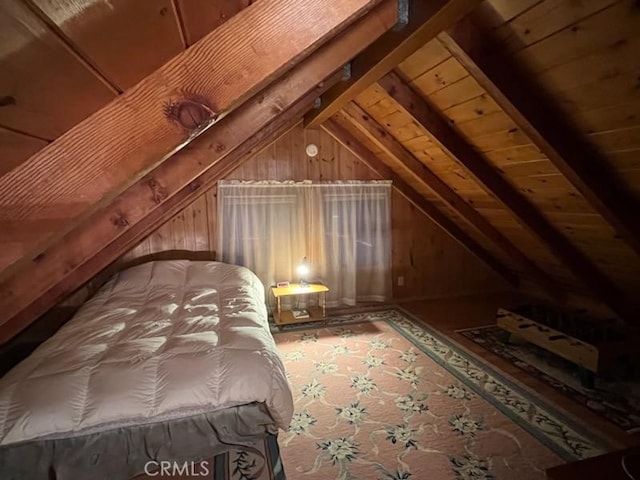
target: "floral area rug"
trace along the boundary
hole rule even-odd
[[[511,382],[439,334],[397,309],[344,316],[344,325],[337,319],[319,328],[307,326],[274,334],[292,384],[296,409],[290,430],[279,436],[280,451],[287,479],[400,480],[437,480],[545,479],[545,469],[559,464],[604,453],[613,449],[603,439],[597,438],[554,409]]]
[[[492,325],[486,327],[464,330],[457,332],[553,387],[569,398],[589,408],[629,433],[640,433],[640,379],[636,378],[625,380],[596,376],[593,389],[586,388],[581,384],[578,371],[575,365],[554,354],[523,340],[519,340],[514,335],[507,345],[502,335],[503,330],[496,326]]]

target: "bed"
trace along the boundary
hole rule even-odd
[[[146,263],[121,272],[104,285],[67,324],[0,380],[0,477],[4,479],[126,479],[141,474],[149,461],[192,461],[217,455],[239,445],[248,445],[288,427],[294,410],[291,391],[268,324],[263,285],[249,269],[217,262],[178,260]]]

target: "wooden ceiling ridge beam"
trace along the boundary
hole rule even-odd
[[[444,116],[430,105],[428,101],[411,87],[396,72],[391,72],[377,83],[409,114],[427,131],[432,140],[452,158],[465,167],[484,188],[504,204],[520,223],[541,240],[547,247],[576,277],[591,290],[592,294],[615,312],[623,321],[632,322],[636,320],[633,309],[628,300],[618,287],[595,266],[588,257],[584,254],[556,229],[533,204],[513,187],[452,127]]]
[[[100,210],[44,252],[39,258],[0,283],[0,322],[7,321],[6,325],[0,325],[0,342],[5,341],[76,289],[116,258],[135,246],[143,237],[169,218],[175,210],[172,206],[183,196],[191,200],[190,190],[201,195],[202,179],[229,155],[239,148],[250,146],[250,139],[269,133],[265,127],[280,118],[287,119],[302,103],[311,102],[341,78],[341,66],[355,50],[362,50],[394,23],[396,18],[380,15],[380,5],[372,13],[379,12],[372,18],[364,17],[299,64],[267,88],[260,92],[217,123],[215,127],[194,140],[191,144],[168,159],[123,192],[108,206]]]
[[[375,153],[366,146],[349,131],[349,126],[340,124],[335,116],[322,124],[322,128],[382,178],[391,180],[393,187],[413,204],[425,215],[441,228],[464,248],[476,257],[509,283],[515,287],[519,286],[519,279],[517,275],[493,256],[436,207],[427,200],[392,169],[377,157]]]
[[[0,275],[4,278],[23,267],[97,211],[107,205],[119,194],[255,94],[376,7],[383,0],[328,0],[321,2],[314,0],[262,0],[245,9],[94,114],[71,129],[51,144],[0,178],[0,222],[48,218],[53,210],[60,214],[58,230],[20,243],[25,254],[19,258],[7,258]],[[367,46],[386,30],[367,40]],[[296,42],[289,41],[293,31]]]
[[[504,252],[526,273],[539,284],[551,300],[560,303],[566,302],[567,296],[562,287],[531,260],[445,182],[420,161],[380,125],[364,110],[355,103],[351,103],[341,110],[355,127],[375,145],[388,155],[401,163],[410,172],[428,187],[463,219],[497,247]]]
[[[335,87],[322,96],[320,107],[310,111],[305,116],[305,126],[312,128],[320,125],[377,80],[407,58],[425,44],[473,10],[480,0],[431,0],[427,3],[423,0],[388,0],[387,3],[394,8],[405,9],[408,14],[405,24],[399,24],[397,28],[386,33],[351,62],[351,78],[346,82]]]
[[[591,145],[560,108],[548,96],[541,86],[537,84],[521,65],[501,49],[498,41],[491,33],[491,29],[486,27],[478,14],[463,20],[439,36],[439,40],[514,121],[519,127],[584,197],[587,201],[619,234],[622,239],[640,256],[640,223],[637,219],[640,203],[637,197],[622,185],[604,157]]]

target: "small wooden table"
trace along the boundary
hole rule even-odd
[[[276,325],[282,325],[322,320],[326,315],[326,292],[330,291],[327,286],[320,284],[308,284],[304,286],[295,283],[285,287],[272,287],[271,290],[277,302],[277,308],[274,314],[274,318]],[[307,295],[315,293],[318,297],[318,305],[314,306],[307,306],[307,310],[310,316],[303,318],[296,318],[291,310],[282,310],[281,305],[281,298],[287,296]]]

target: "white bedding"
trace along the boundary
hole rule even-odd
[[[64,327],[0,380],[0,446],[35,439],[66,438],[113,428],[168,420],[253,402],[264,402],[275,422],[282,430],[287,428],[293,412],[292,394],[268,327],[263,285],[249,269],[216,262],[193,262],[180,260],[148,263],[122,272],[107,283]]]

